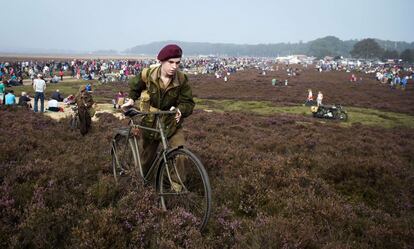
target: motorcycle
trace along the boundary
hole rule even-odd
[[[311,108],[313,115],[313,117],[319,118],[334,119],[342,121],[346,121],[348,120],[348,116],[347,111],[343,110],[342,106],[338,104],[336,106],[335,104],[331,106],[312,106]]]

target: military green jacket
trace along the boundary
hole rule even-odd
[[[85,107],[88,109],[92,108],[94,101],[92,96],[89,92],[85,91],[80,91],[82,92],[78,92],[75,97],[75,101],[79,108],[84,107]]]
[[[88,110],[90,116],[93,117],[95,113],[95,111],[93,107],[94,103],[93,97],[92,96],[89,92],[85,91],[81,91],[77,93],[75,97],[75,101],[80,111],[80,109],[84,109]]]
[[[151,106],[160,110],[169,110],[173,105],[180,110],[182,115],[180,122],[177,124],[173,115],[164,116],[162,120],[168,137],[172,136],[175,132],[177,128],[181,127],[184,118],[185,118],[192,114],[195,104],[192,94],[192,91],[188,83],[188,76],[182,72],[178,71],[170,83],[165,89],[160,86],[161,82],[161,66],[156,67],[144,70],[138,75],[130,80],[130,92],[129,97],[136,101],[140,96],[142,91],[147,90],[150,97],[150,104]],[[143,120],[143,125],[155,127],[155,124],[153,115],[147,115]],[[159,139],[156,133],[150,132],[143,132],[148,137],[154,139]],[[143,71],[147,75],[142,75]]]

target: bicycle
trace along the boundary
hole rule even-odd
[[[71,116],[69,122],[69,126],[72,131],[79,129],[81,134],[84,135],[88,133],[90,129],[90,124],[88,124],[88,119],[90,119],[89,117],[86,109],[83,109],[80,113],[78,106],[76,105],[71,107],[72,111]]]
[[[69,126],[71,130],[74,130],[79,129],[80,125],[78,109],[77,105],[71,107],[72,111],[71,116],[69,122]]]
[[[114,178],[116,183],[132,181],[137,178],[141,178],[144,184],[153,183],[160,200],[160,205],[163,210],[172,210],[176,208],[181,208],[190,213],[195,217],[200,230],[204,229],[208,222],[211,210],[211,189],[207,173],[201,161],[189,150],[181,146],[177,148],[171,148],[168,144],[163,125],[160,119],[160,115],[175,115],[177,111],[141,112],[135,109],[131,108],[123,114],[129,118],[129,126],[117,129],[114,137],[111,143],[112,167]],[[160,134],[161,142],[161,147],[147,172],[143,172],[139,151],[138,140],[142,130],[152,131]],[[146,115],[154,115],[156,124],[156,128],[147,127],[135,122],[133,117],[138,116],[142,117]]]

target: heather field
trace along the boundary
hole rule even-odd
[[[213,213],[206,230],[202,234],[197,230],[191,216],[181,211],[165,212],[159,209],[155,191],[138,183],[121,187],[116,186],[110,171],[110,141],[115,128],[124,126],[125,122],[108,113],[99,113],[91,133],[84,137],[68,128],[68,119],[57,120],[19,108],[0,108],[0,248],[414,248],[414,90],[412,80],[405,91],[390,88],[375,81],[372,75],[358,74],[363,80],[356,83],[348,83],[350,73],[340,72],[319,73],[309,68],[289,80],[288,86],[271,86],[271,79],[286,80],[286,72],[281,65],[279,71],[269,72],[265,77],[254,69],[230,75],[228,82],[205,75],[189,76],[198,107],[184,123],[189,148],[201,158],[209,174],[213,192]],[[348,112],[350,119],[347,123],[312,118],[308,108],[301,106],[307,95],[307,88],[324,93],[326,104],[341,103]],[[118,90],[127,91],[127,84],[116,83],[109,85],[95,85],[94,97],[101,103],[107,103]],[[65,89],[67,94],[81,83],[71,82]],[[16,92],[27,89],[21,86]]]

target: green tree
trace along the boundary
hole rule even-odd
[[[401,54],[400,57],[404,62],[414,62],[414,49],[408,49],[404,50]]]
[[[342,41],[336,37],[332,36],[328,36],[326,37],[317,39],[313,41],[309,42],[309,45],[308,54],[314,56],[318,58],[322,58],[326,56],[338,56],[346,54],[346,51],[342,51],[344,46]]]
[[[379,45],[374,39],[369,38],[360,41],[355,44],[351,52],[351,56],[358,58],[370,59],[375,58],[380,58],[383,54],[383,50]]]
[[[399,54],[398,51],[394,50],[385,50],[382,56],[382,59],[397,59],[399,58]]]

